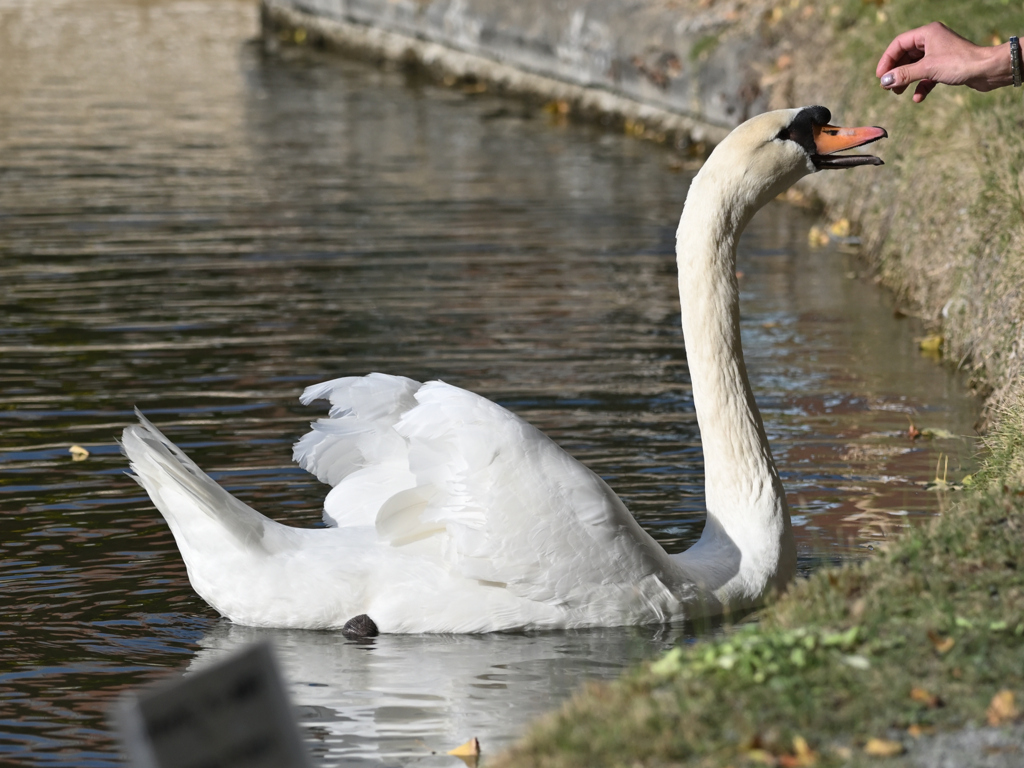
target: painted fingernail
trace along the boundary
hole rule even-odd
[[[889,87],[893,85],[895,81],[895,77],[893,73],[887,73],[881,77],[881,85],[884,87]]]

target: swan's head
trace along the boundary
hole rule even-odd
[[[887,137],[886,131],[879,127],[844,128],[831,125],[831,112],[821,105],[801,108],[773,111],[756,116],[737,127],[716,147],[699,175],[718,182],[721,194],[732,196],[744,206],[758,207],[793,184],[801,177],[820,170],[850,168],[862,165],[882,165],[882,160],[872,155],[860,154],[835,154]]]

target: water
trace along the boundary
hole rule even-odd
[[[257,8],[234,0],[0,0],[0,579],[0,763],[44,766],[105,766],[118,762],[105,713],[121,691],[204,664],[254,637],[275,640],[318,763],[457,764],[441,753],[475,735],[493,751],[588,678],[604,678],[686,636],[684,628],[465,637],[382,638],[362,646],[325,633],[255,631],[228,625],[194,595],[168,529],[126,471],[115,441],[136,404],[238,496],[280,521],[315,526],[325,488],[290,464],[290,445],[320,411],[297,405],[300,389],[319,380],[377,370],[448,381],[491,397],[529,418],[609,480],[649,531],[674,552],[700,534],[702,471],[675,296],[672,236],[690,176],[672,170],[665,150],[591,128],[566,125],[512,101],[425,84],[402,74],[289,49],[268,55],[257,43]],[[891,302],[857,273],[858,263],[835,249],[809,250],[807,214],[778,203],[755,219],[741,246],[743,333],[753,382],[794,513],[803,567],[862,555],[911,520],[934,514],[943,499],[924,487],[944,455],[953,480],[968,470],[972,445],[956,438],[909,440],[908,425],[969,435],[976,412],[957,378],[916,352],[917,324],[894,318]],[[88,448],[88,460],[71,461],[72,444]]]

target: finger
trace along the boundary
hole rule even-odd
[[[932,78],[935,73],[933,71],[934,67],[926,58],[912,63],[897,67],[882,75],[880,82],[883,87],[894,91],[900,95],[908,86],[915,82]]]
[[[924,54],[925,42],[920,28],[902,33],[892,40],[882,55],[876,67],[876,76],[880,77],[898,66],[914,60],[920,59]]]
[[[897,94],[901,94],[905,91],[909,84],[907,83],[897,84],[897,71],[893,71],[882,76],[880,80],[882,87]]]
[[[922,102],[938,83],[935,81],[926,79],[920,81],[917,85],[912,99],[916,103]]]

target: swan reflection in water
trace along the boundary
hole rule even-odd
[[[522,733],[527,724],[568,697],[588,680],[613,679],[630,665],[667,649],[693,633],[687,626],[600,629],[528,633],[496,633],[472,635],[383,635],[366,641],[346,641],[338,633],[250,628],[222,621],[200,639],[200,648],[188,671],[198,671],[253,642],[269,641],[273,646],[308,745],[321,764],[461,765],[446,752],[473,737],[479,738],[484,752],[494,754]]]

